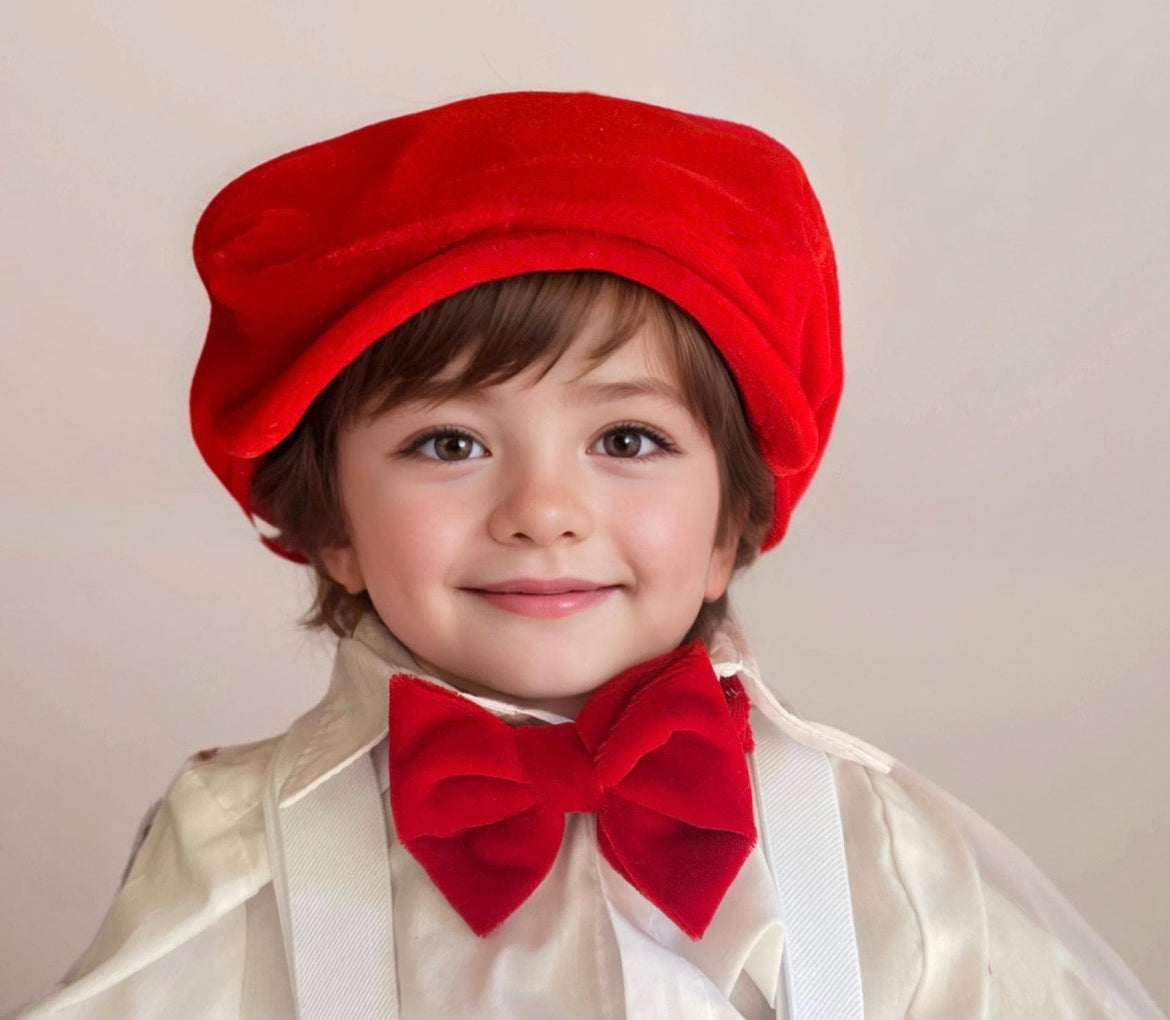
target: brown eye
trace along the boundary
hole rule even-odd
[[[670,452],[675,448],[666,437],[646,426],[622,425],[610,429],[602,438],[602,446],[606,454],[617,458],[647,460],[665,452]]]
[[[642,446],[642,435],[632,430],[625,429],[611,432],[604,437],[604,447],[607,453],[616,457],[627,457],[636,456]]]
[[[435,450],[440,459],[453,460],[467,459],[466,458],[473,442],[467,437],[454,434],[435,439]]]
[[[406,452],[427,459],[450,463],[475,459],[470,455],[474,446],[479,445],[478,440],[466,433],[453,430],[436,430],[418,437],[408,448]],[[430,447],[434,448],[434,453],[427,452]]]

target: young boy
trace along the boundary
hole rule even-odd
[[[265,544],[312,567],[318,591],[305,623],[340,636],[328,695],[281,736],[190,758],[146,824],[123,885],[94,943],[50,995],[18,1016],[228,1018],[330,1017],[1161,1017],[1132,974],[1017,849],[978,816],[881,751],[835,729],[801,720],[771,694],[727,609],[731,576],[778,542],[825,449],[842,386],[835,263],[821,211],[797,161],[777,142],[745,126],[583,92],[487,95],[383,122],[276,158],[233,181],[208,206],[195,235],[195,258],[213,303],[207,342],[191,389],[194,436],[208,464],[245,511],[274,527]]]

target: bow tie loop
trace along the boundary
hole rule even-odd
[[[529,725],[515,727],[514,734],[520,758],[540,800],[553,810],[561,812],[596,812],[601,807],[604,793],[592,756],[586,747],[575,724],[568,722],[554,725]]]
[[[388,746],[392,801],[399,836],[408,847],[419,838],[451,838],[513,817],[539,803],[517,751],[514,728],[455,692],[421,680],[412,674],[401,673],[390,677]],[[416,806],[416,810],[397,811],[401,804]]]

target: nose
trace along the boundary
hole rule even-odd
[[[489,531],[495,540],[502,543],[529,543],[544,547],[562,540],[583,540],[593,529],[593,515],[588,504],[587,484],[584,473],[565,463],[556,463],[547,458],[541,464],[532,460],[514,463],[501,479],[501,488],[489,518]]]

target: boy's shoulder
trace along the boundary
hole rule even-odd
[[[143,966],[174,942],[174,933],[182,931],[189,937],[245,902],[269,881],[262,806],[263,786],[270,761],[286,735],[282,733],[259,741],[202,749],[187,757],[142,820],[117,893],[90,946],[57,984],[74,995],[83,995],[87,986],[107,986]]]
[[[223,809],[227,815],[236,817],[254,807],[261,799],[264,776],[271,759],[287,734],[283,732],[257,741],[202,749],[189,756],[176,773],[175,782],[186,776],[202,785]]]
[[[385,709],[377,700],[376,684],[351,684],[345,671],[336,672],[327,694],[283,731],[258,741],[201,749],[186,757],[141,822],[122,880],[91,944],[45,997],[15,1014],[21,1018],[56,1014],[73,1006],[89,1009],[96,1001],[133,993],[115,990],[125,982],[150,982],[168,970],[163,958],[236,944],[249,923],[245,920],[257,897],[271,881],[265,830],[265,792],[273,782],[279,789],[282,804],[358,755],[385,720]],[[220,961],[229,966],[234,948]]]
[[[205,791],[222,809],[222,814],[212,812],[210,819],[219,819],[224,825],[235,825],[260,801],[262,777],[282,737],[278,735],[263,740],[228,746],[216,746],[199,750],[184,760],[160,796],[147,809],[137,829],[119,886],[123,886],[130,876],[140,852],[165,802],[181,796],[180,784],[194,784]]]
[[[845,845],[861,968],[868,984],[899,1004],[893,1015],[936,1002],[939,1016],[958,1013],[960,990],[991,1016],[1045,1016],[1053,1001],[1063,1002],[1068,1017],[1118,1020],[1122,1017],[1164,1018],[1130,969],[1020,847],[973,808],[903,762],[891,757],[889,769],[830,754]]]
[[[187,757],[173,775],[162,796],[152,805],[142,823],[126,868],[124,881],[128,881],[146,872],[143,849],[161,821],[171,827],[171,832],[160,831],[157,839],[174,838],[179,851],[189,842],[191,850],[232,833],[248,847],[250,837],[258,835],[263,841],[262,803],[264,782],[270,762],[285,736],[281,733],[258,741],[201,749]],[[257,860],[256,853],[249,851],[248,860]]]

